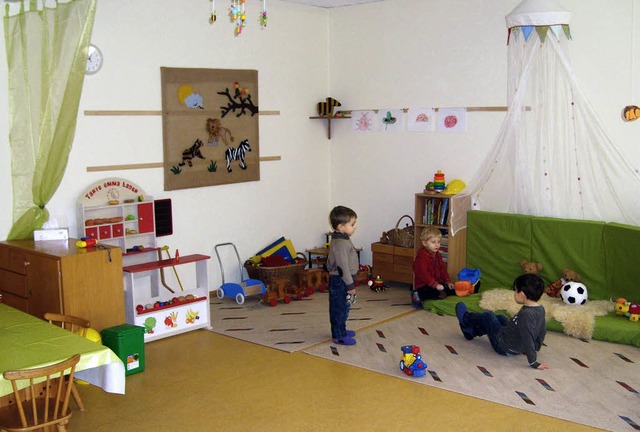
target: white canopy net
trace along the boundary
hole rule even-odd
[[[524,0],[506,19],[509,30],[508,59],[508,111],[495,143],[477,174],[464,191],[453,198],[451,221],[453,233],[466,226],[467,210],[476,210],[573,219],[612,221],[640,226],[640,172],[626,161],[614,143],[609,139],[589,103],[579,87],[570,60],[570,14],[547,0]]]

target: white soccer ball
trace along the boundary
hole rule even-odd
[[[588,299],[588,292],[586,287],[583,283],[575,282],[571,281],[566,283],[562,288],[560,293],[562,298],[563,302],[569,305],[582,305],[586,303]]]

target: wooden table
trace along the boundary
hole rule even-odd
[[[13,393],[11,382],[6,380],[2,376],[2,371],[40,367],[56,363],[66,359],[76,354],[82,354],[76,369],[76,378],[81,379],[97,386],[110,393],[125,394],[125,370],[124,365],[118,356],[108,348],[104,346],[4,304],[0,303],[0,406],[2,397]]]

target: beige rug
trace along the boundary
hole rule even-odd
[[[211,299],[211,311],[212,331],[225,335],[288,352],[297,351],[331,339],[328,308],[328,293],[317,292],[310,296],[299,300],[293,300],[288,304],[280,302],[274,307],[261,303],[257,296],[246,297],[244,305],[239,305],[232,299],[226,297],[222,299],[215,298]],[[386,291],[378,293],[365,286],[357,287],[357,302],[352,306],[347,327],[355,331],[414,310],[411,304],[409,289],[405,286],[392,286]]]
[[[375,325],[357,334],[357,346],[344,347],[328,342],[305,349],[306,353],[413,381],[418,385],[427,385],[554,417],[613,431],[640,431],[640,348],[592,340],[585,341],[555,332],[549,332],[538,359],[550,364],[551,370],[535,370],[529,367],[524,356],[508,357],[500,356],[493,351],[485,335],[468,342],[461,334],[456,317],[442,316],[425,311],[415,311],[404,316]],[[415,344],[421,348],[423,359],[428,365],[426,377],[410,378],[399,370],[401,345]]]

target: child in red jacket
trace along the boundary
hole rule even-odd
[[[448,273],[446,264],[443,260],[439,251],[442,234],[438,228],[431,226],[427,226],[422,232],[420,237],[423,247],[419,249],[413,264],[413,269],[415,277],[415,281],[414,288],[412,292],[412,302],[416,308],[422,308],[422,301],[432,299],[442,299],[455,294],[454,286]]]

